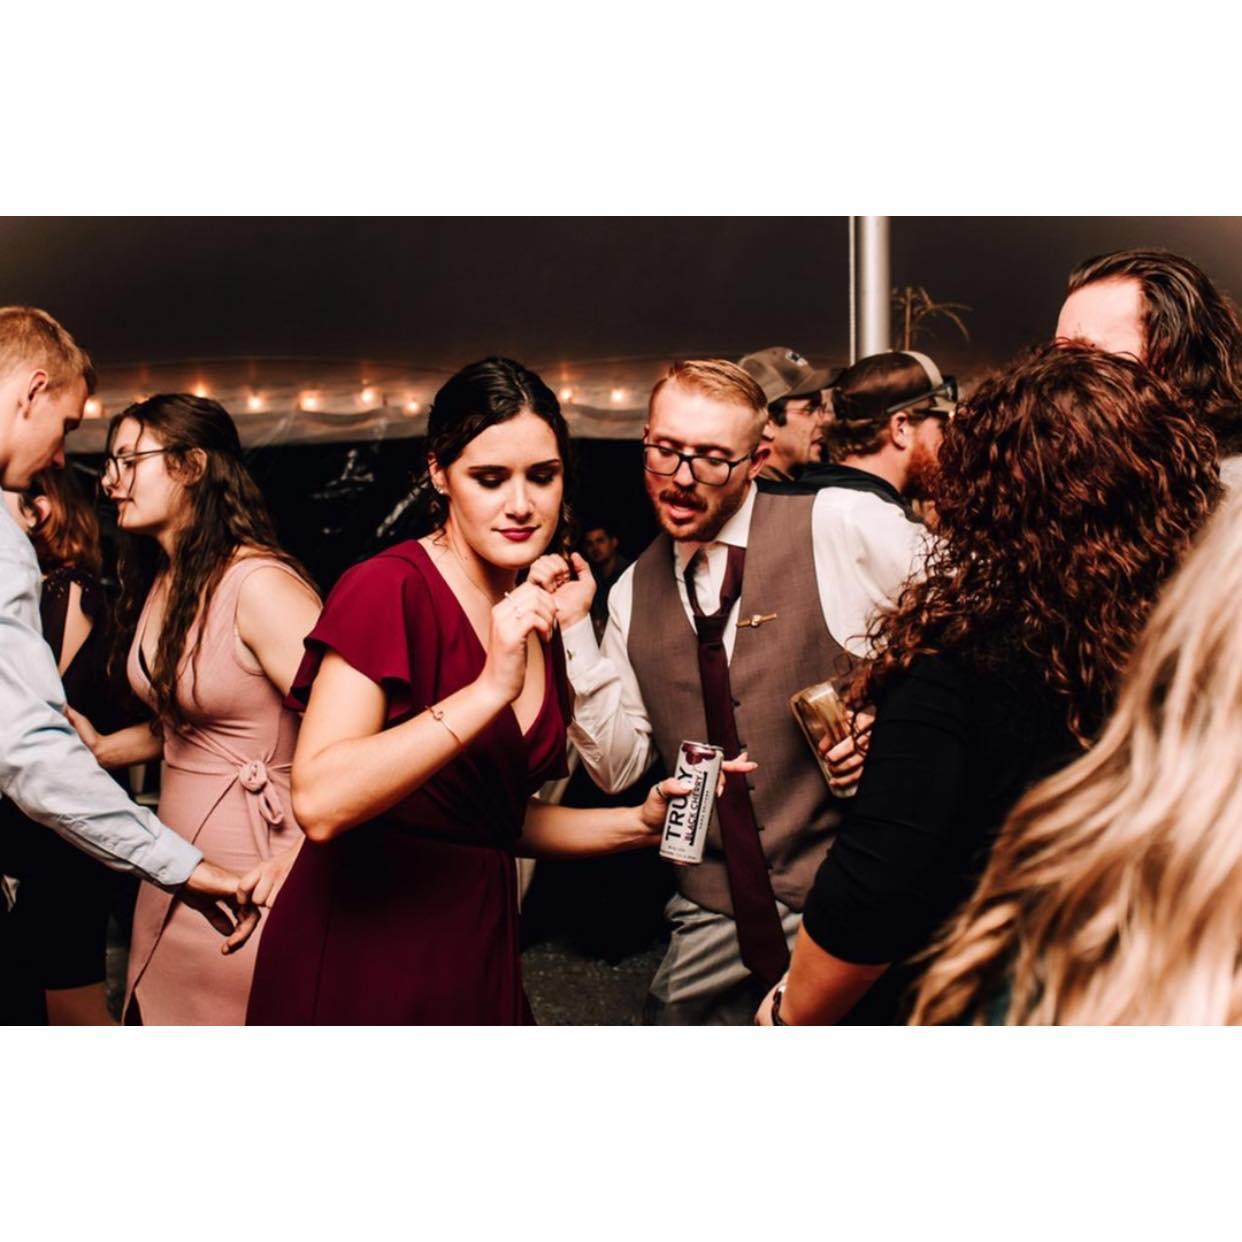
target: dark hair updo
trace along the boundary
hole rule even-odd
[[[571,436],[556,396],[537,374],[512,359],[494,356],[467,365],[452,376],[437,392],[428,417],[426,450],[442,470],[452,466],[472,440],[489,428],[529,412],[544,420],[553,431],[562,462],[566,493],[572,476]],[[448,515],[447,501],[432,488],[426,481],[426,509],[434,528],[443,527]],[[566,549],[572,538],[570,509],[567,498],[562,504],[561,519],[552,545]]]

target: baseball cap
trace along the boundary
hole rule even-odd
[[[930,409],[943,414],[948,418],[953,418],[957,407],[957,386],[953,376],[943,376],[935,362],[928,355],[915,351],[902,351],[899,355],[914,359],[922,368],[928,381],[927,402]],[[913,393],[910,398],[897,403],[898,409],[911,405],[920,404],[924,397]],[[889,406],[889,413],[896,412],[893,406]]]
[[[763,390],[768,405],[782,398],[808,396],[829,386],[830,370],[818,370],[803,356],[796,351],[782,346],[774,346],[746,355],[737,364],[755,379]]]
[[[920,413],[937,414],[949,420],[955,415],[958,393],[955,377],[943,375],[930,356],[913,351],[894,351],[866,356],[838,374],[832,388],[834,414],[839,422],[852,424],[858,429],[870,426],[878,430],[895,413],[916,408]]]

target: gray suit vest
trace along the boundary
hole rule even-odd
[[[826,628],[815,576],[811,519],[814,496],[781,496],[757,493],[749,532],[739,618],[775,613],[777,618],[756,627],[739,627],[729,667],[739,739],[759,768],[750,776],[751,797],[775,896],[799,911],[838,824],[841,813],[787,704],[792,693],[847,669],[851,660]],[[672,770],[681,740],[708,741],[698,667],[698,639],[680,600],[672,540],[662,532],[635,563],[628,651],[653,728],[653,740],[668,772]],[[687,899],[719,913],[733,914],[719,826],[714,815],[702,864],[677,868],[678,888]]]

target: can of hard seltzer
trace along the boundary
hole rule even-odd
[[[666,815],[660,849],[661,857],[680,864],[696,864],[702,861],[723,760],[723,749],[709,744],[684,741],[680,744],[674,778],[692,783],[691,791],[686,795],[671,800]]]

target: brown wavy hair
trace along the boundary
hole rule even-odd
[[[877,617],[871,635],[878,657],[865,668],[852,692],[855,702],[878,702],[888,683],[923,653],[949,651],[980,666],[1007,655],[1023,654],[1035,660],[1064,707],[1069,729],[1086,746],[1108,714],[1126,661],[1152,602],[1207,517],[1221,491],[1213,436],[1170,388],[1141,363],[1078,345],[1044,345],[1004,374],[984,382],[945,429],[936,499],[939,522],[923,579],[907,587],[894,607]]]
[[[120,589],[112,668],[122,666],[135,634],[139,616],[156,578],[167,571],[170,581],[164,621],[150,678],[160,724],[179,731],[189,723],[176,697],[178,674],[194,619],[206,614],[222,576],[241,550],[272,557],[289,566],[313,587],[313,580],[299,562],[280,547],[265,501],[244,463],[237,428],[227,411],[215,401],[187,394],[160,394],[126,408],[111,419],[107,442],[109,453],[121,422],[133,419],[165,449],[169,471],[184,485],[191,513],[177,539],[170,563],[155,538],[120,535],[118,557]],[[201,639],[201,628],[188,655],[191,664],[197,659]]]
[[[1224,451],[1242,451],[1242,328],[1236,307],[1194,262],[1172,252],[1153,249],[1132,249],[1089,258],[1078,265],[1069,275],[1067,294],[1099,281],[1132,279],[1138,282],[1142,295],[1142,323],[1146,364],[1175,387],[1212,425]]]
[[[1162,595],[1134,654],[1115,713],[1097,745],[1074,764],[1032,789],[1010,814],[974,894],[941,935],[920,987],[911,1022],[932,1024],[988,1018],[1014,1024],[1242,1024],[1242,753],[1242,628],[1237,621],[1237,600],[1242,597],[1242,494],[1234,494],[1213,518],[1196,549]]]
[[[49,513],[32,528],[29,534],[41,568],[45,573],[60,567],[80,568],[98,577],[102,563],[100,526],[94,507],[77,480],[73,468],[44,470],[37,475],[28,489],[21,494],[23,507],[37,515],[36,499],[43,496],[48,501]]]

